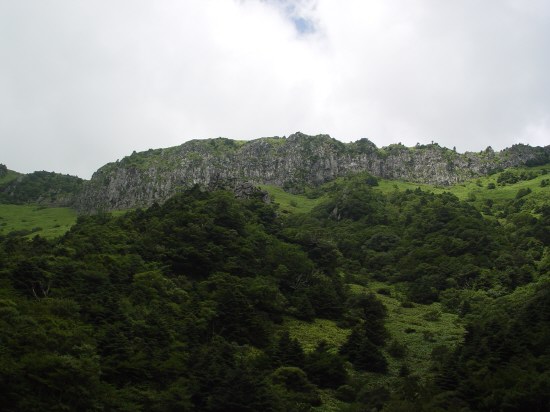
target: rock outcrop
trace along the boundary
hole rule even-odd
[[[244,183],[277,185],[288,190],[299,190],[305,186],[316,186],[338,177],[352,173],[366,171],[379,177],[440,185],[449,185],[514,166],[547,163],[550,158],[550,147],[532,147],[524,145],[515,145],[500,152],[495,152],[490,148],[478,153],[468,153],[460,154],[436,144],[420,145],[410,148],[399,144],[378,148],[367,139],[345,144],[326,135],[308,136],[301,133],[296,133],[288,137],[263,138],[245,142],[222,138],[205,140],[194,140],[172,148],[151,150],[133,154],[119,161],[107,164],[98,170],[84,186],[74,203],[81,213],[149,206],[155,202],[161,203],[178,191],[197,184],[207,187],[236,187]]]

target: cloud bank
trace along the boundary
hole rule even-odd
[[[478,151],[490,145],[498,149],[520,142],[535,145],[550,145],[550,3],[543,0],[501,0],[446,2],[435,0],[298,0],[162,0],[154,1],[116,0],[0,1],[0,142],[2,147],[0,162],[17,171],[52,170],[88,178],[100,166],[137,150],[177,145],[194,138],[226,137],[240,139],[289,134],[299,130],[308,134],[326,133],[345,142],[367,137],[380,146],[398,142],[408,145],[436,141],[445,146]]]

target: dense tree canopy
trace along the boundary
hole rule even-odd
[[[322,392],[341,400],[352,410],[376,409],[399,410],[448,410],[455,405],[465,410],[547,410],[549,405],[550,289],[550,208],[546,202],[529,211],[524,196],[512,200],[499,211],[506,219],[488,218],[472,205],[447,192],[439,195],[419,190],[380,192],[373,177],[361,175],[338,181],[318,191],[326,197],[311,213],[286,216],[259,198],[239,199],[225,191],[206,192],[196,187],[146,210],[138,209],[117,217],[107,214],[81,216],[71,230],[59,239],[25,238],[15,235],[0,237],[0,400],[3,410],[105,410],[148,411],[187,410],[208,411],[305,410],[322,404]],[[367,384],[358,377],[389,373],[389,356],[399,358],[407,350],[392,338],[386,326],[389,311],[374,293],[352,293],[350,285],[365,285],[374,280],[396,287],[405,297],[403,304],[440,302],[444,309],[462,315],[467,331],[463,344],[435,355],[435,380],[417,380],[404,364],[392,390]],[[288,318],[306,321],[329,318],[350,332],[338,347],[322,340],[307,351],[285,325]]]

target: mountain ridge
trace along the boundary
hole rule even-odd
[[[7,184],[0,185],[0,194],[5,201],[22,199],[43,204],[75,207],[81,214],[149,206],[155,203],[162,203],[179,191],[197,184],[207,188],[226,188],[234,190],[244,185],[274,185],[295,193],[353,173],[366,172],[382,178],[447,186],[516,166],[544,164],[550,162],[550,146],[539,147],[517,144],[498,152],[489,147],[479,152],[460,153],[434,143],[407,147],[399,143],[379,148],[367,138],[345,144],[325,134],[311,136],[298,132],[286,137],[267,137],[246,141],[223,138],[191,140],[177,146],[132,153],[120,160],[108,163],[97,170],[88,182],[74,177],[72,184],[68,175],[49,176],[48,193],[38,193],[35,199],[17,197],[19,188],[31,186],[29,181],[38,177],[38,173],[23,175]]]
[[[309,186],[318,186],[333,179],[357,172],[368,172],[378,177],[447,186],[499,171],[509,167],[547,163],[550,158],[550,147],[535,147],[519,144],[498,152],[493,151],[490,147],[478,153],[468,152],[461,154],[433,143],[409,148],[399,144],[379,148],[367,138],[345,144],[326,135],[311,136],[298,132],[286,137],[267,137],[244,142],[223,138],[190,141],[168,149],[157,149],[133,154],[119,161],[107,164],[96,171],[76,201],[77,210],[88,212],[150,206],[156,202],[162,203],[179,190],[198,184],[207,187],[233,187],[243,182],[279,186],[289,191],[298,192]]]

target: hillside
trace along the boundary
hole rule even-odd
[[[75,176],[59,174],[54,172],[38,171],[27,174],[21,174],[7,169],[5,164],[2,170],[0,167],[0,203],[7,204],[36,204],[46,206],[68,207],[74,204],[84,184],[84,180]]]
[[[45,206],[59,199],[75,199],[95,183],[47,172],[23,175],[1,168],[0,188],[11,188],[11,196],[0,208],[0,384],[4,387],[0,397],[4,410],[186,410],[209,411],[245,410],[380,411],[469,411],[518,410],[547,411],[550,407],[549,389],[550,203],[550,163],[536,165],[543,158],[446,186],[377,177],[362,171],[285,189],[272,180],[256,189],[251,183],[214,181],[187,189],[149,208],[77,216],[75,209]],[[133,154],[135,170],[150,156],[148,167],[154,164],[159,153]],[[220,140],[216,144],[230,145],[235,153],[247,144]]]
[[[0,237],[0,335],[5,348],[0,354],[0,382],[4,388],[0,400],[6,410],[45,410],[61,407],[67,410],[312,410],[324,411],[401,410],[519,410],[527,403],[534,412],[548,408],[548,302],[550,259],[550,188],[546,165],[512,169],[445,188],[376,178],[367,173],[352,174],[293,195],[274,185],[261,186],[273,199],[266,204],[263,192],[253,191],[238,199],[233,192],[192,188],[159,205],[115,215],[81,216],[65,235],[51,240],[23,232]]]

